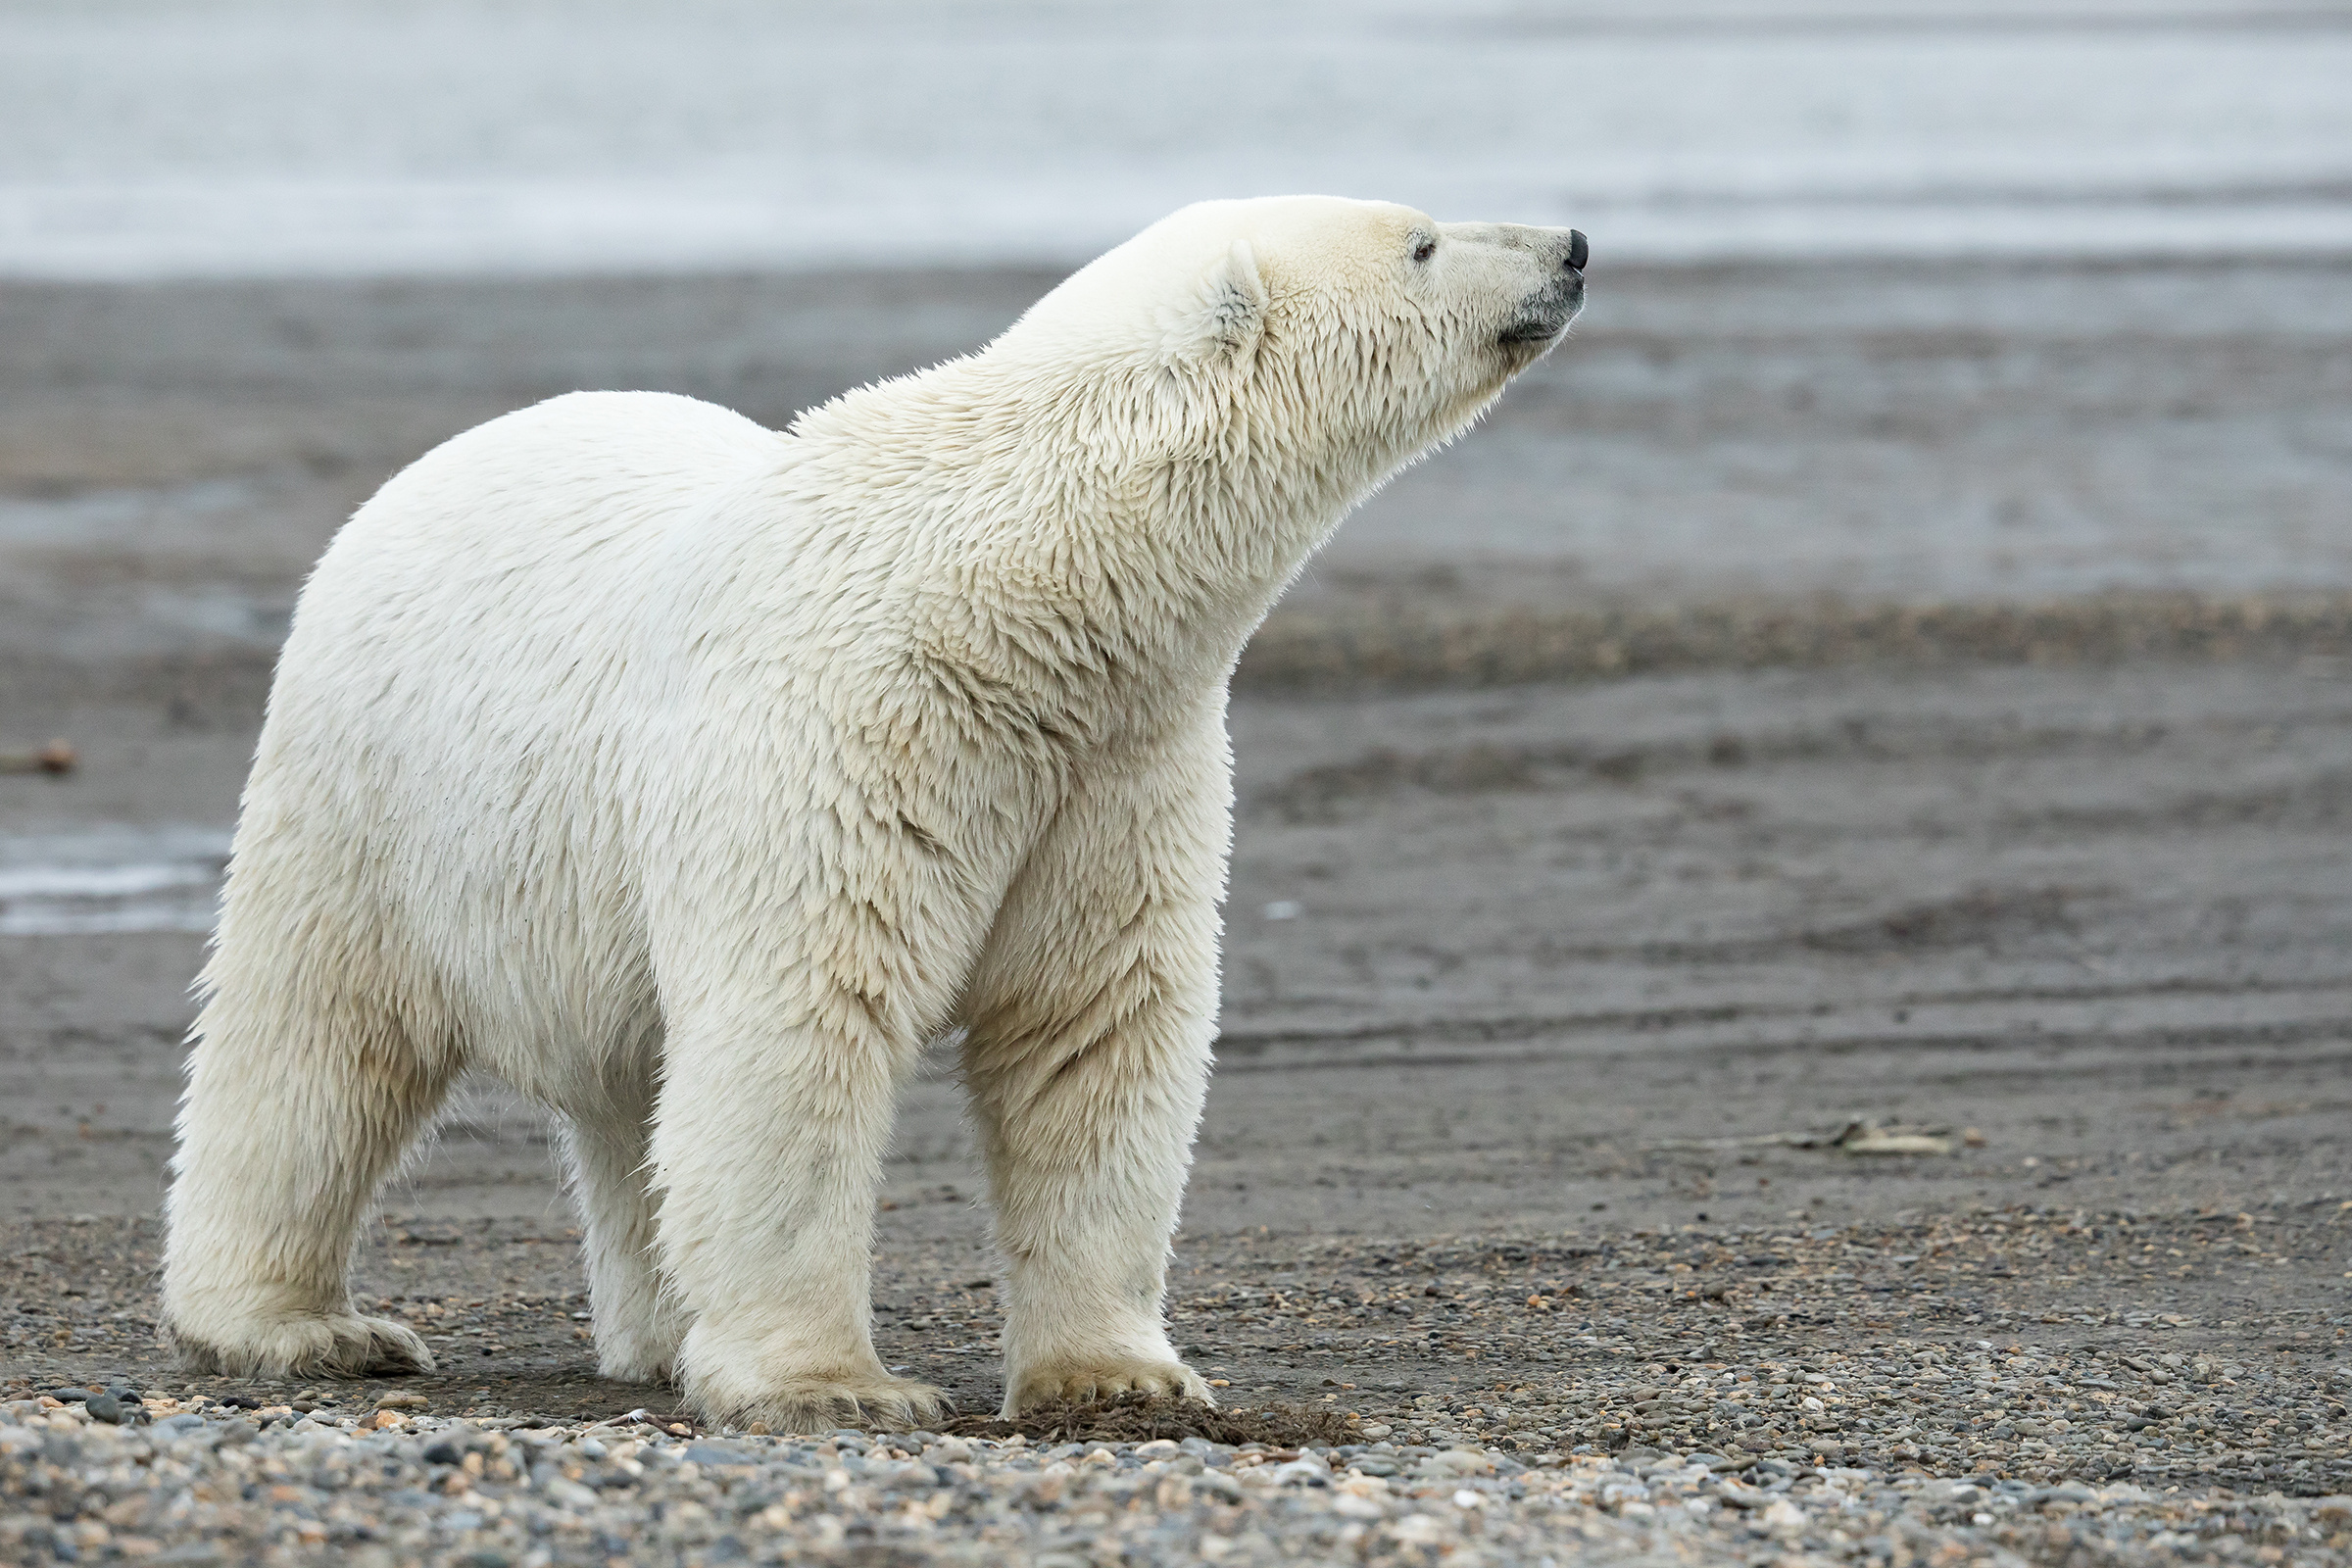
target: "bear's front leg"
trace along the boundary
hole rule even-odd
[[[871,1346],[869,1286],[874,1203],[897,1087],[915,1056],[916,1041],[836,1017],[839,999],[804,996],[670,1020],[652,1152],[662,1201],[658,1226],[663,1272],[691,1320],[676,1361],[676,1376],[690,1404],[711,1422],[805,1434],[854,1425],[906,1431],[937,1420],[947,1407],[939,1390],[888,1374]]]
[[[1175,741],[1086,775],[1024,869],[1002,909],[969,993],[964,1066],[989,1171],[1005,1280],[1006,1418],[1053,1398],[1094,1399],[1132,1392],[1212,1397],[1169,1343],[1163,1313],[1164,1274],[1209,1072],[1217,994],[1217,913],[1229,833],[1227,760],[1220,701]]]

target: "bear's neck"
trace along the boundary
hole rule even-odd
[[[1221,686],[1249,637],[1295,575],[1348,511],[1401,461],[1362,446],[1318,455],[1288,433],[1228,421],[1211,441],[1155,453],[1119,442],[1118,413],[1078,392],[997,399],[978,359],[849,395],[796,426],[806,457],[856,487],[844,522],[855,526],[861,497],[891,515],[916,517],[919,568],[901,578],[909,591],[918,643],[976,677],[975,685],[1030,691],[1089,728],[1088,710],[1123,711]]]

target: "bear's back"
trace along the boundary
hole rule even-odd
[[[580,393],[560,397],[492,420],[443,443],[388,481],[336,536],[302,595],[272,695],[270,729],[327,724],[349,741],[369,734],[391,753],[413,751],[429,735],[512,750],[528,731],[559,738],[591,721],[625,671],[644,669],[649,639],[659,636],[680,529],[783,462],[789,440],[722,408],[664,393]]]
[[[790,439],[717,407],[661,393],[569,394],[493,420],[445,442],[388,482],[340,532],[304,592],[280,665],[238,833],[230,903],[329,900],[374,930],[436,991],[490,1013],[514,967],[539,973],[545,1012],[536,1024],[595,1037],[645,1005],[638,909],[629,872],[622,777],[649,749],[661,700],[659,664],[678,531],[783,462]],[[531,1021],[509,1019],[510,1040]]]
[[[350,568],[370,572],[376,596],[411,577],[427,584],[456,569],[473,575],[549,567],[601,551],[650,548],[676,515],[719,488],[781,459],[787,438],[718,406],[672,394],[636,392],[569,393],[495,418],[449,439],[395,475],[359,511],[326,552],[305,602],[334,590],[336,579]]]

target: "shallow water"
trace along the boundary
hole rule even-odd
[[[1307,189],[1395,197],[1441,214],[1584,225],[1604,260],[1837,256],[2344,254],[2352,244],[2352,13],[2337,3],[1925,4],[1903,0],[1534,4],[962,4],[932,0],[845,8],[698,0],[657,8],[273,0],[66,8],[16,0],[0,5],[0,274],[73,276],[610,270],[1082,259],[1189,199]]]
[[[135,932],[198,932],[211,930],[230,839],[221,829],[181,824],[108,826],[62,832],[0,835],[0,936],[85,935]]]

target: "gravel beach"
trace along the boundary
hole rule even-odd
[[[787,1561],[1085,1564],[1613,1561],[1692,1563],[2289,1561],[2316,1565],[2352,1560],[2352,1497],[2190,1495],[2131,1481],[1886,1473],[1814,1453],[1788,1459],[1638,1444],[1609,1452],[1385,1440],[1296,1447],[1200,1440],[1041,1444],[1026,1440],[847,1431],[803,1440],[701,1433],[634,1411],[595,1424],[437,1417],[413,1394],[321,1402],[318,1393],[250,1409],[122,1391],[0,1405],[0,1452],[13,1501],[37,1505],[0,1521],[0,1543],[33,1560],[139,1559],[183,1564],[267,1560],[500,1564]],[[1953,1378],[1978,1386],[2125,1401],[2110,1371],[1983,1352],[1868,1369],[1691,1372],[1621,1394],[1662,1407],[1741,1403],[1831,1412],[1893,1399],[1916,1380]]]
[[[1052,279],[1029,272],[514,283],[0,287],[0,757],[70,741],[72,771],[0,770],[0,1549],[6,1561],[534,1562],[2340,1562],[2352,1553],[2352,581],[2335,545],[2352,482],[2342,278],[2321,265],[1654,270],[1594,287],[1612,306],[1473,438],[1383,493],[1264,631],[1236,694],[1237,835],[1219,1061],[1170,1281],[1175,1333],[1225,1406],[1073,1410],[1000,1428],[994,1272],[951,1052],[935,1053],[906,1094],[880,1214],[874,1307],[883,1354],[955,1396],[943,1433],[770,1435],[698,1430],[664,1390],[596,1376],[574,1231],[542,1120],[490,1084],[466,1086],[356,1257],[360,1296],[417,1326],[442,1361],[429,1377],[325,1386],[187,1378],[155,1345],[156,1217],[203,926],[286,608],[337,517],[417,449],[479,418],[570,385],[671,386],[775,420],[835,389],[975,343]],[[1781,561],[1753,542],[1777,529],[1821,547]],[[1988,473],[2033,505],[2004,522]]]
[[[2352,1379],[2341,1275],[2351,1204],[2316,1201],[2263,1214],[2129,1215],[2019,1205],[1884,1226],[1644,1230],[1412,1239],[1227,1237],[1180,1246],[1172,1319],[1229,1409],[1165,1404],[1045,1411],[1012,1428],[987,1418],[987,1379],[949,1434],[832,1433],[800,1440],[699,1429],[659,1391],[601,1382],[577,1338],[586,1307],[570,1247],[498,1226],[384,1227],[362,1274],[410,1286],[374,1300],[431,1337],[444,1365],[427,1378],[298,1386],[183,1377],[155,1352],[149,1301],[157,1233],[146,1220],[17,1226],[9,1236],[10,1387],[0,1388],[0,1542],[34,1562],[170,1553],[171,1562],[1033,1561],[1234,1562],[2336,1562],[2352,1560]],[[942,1257],[886,1253],[877,1290],[884,1354],[918,1365],[988,1353],[989,1282],[936,1280]],[[1190,1435],[1229,1424],[1266,1436],[1238,1446]]]

